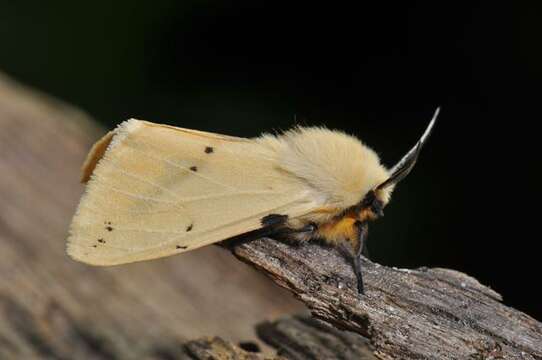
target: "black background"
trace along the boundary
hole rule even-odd
[[[454,268],[469,273],[504,295],[505,302],[542,320],[538,243],[539,239],[539,109],[542,68],[540,7],[525,2],[512,8],[490,2],[471,2],[465,7],[442,2],[372,2],[368,4],[240,1],[232,3],[213,1],[123,1],[106,2],[57,1],[46,6],[37,1],[0,2],[0,69],[28,84],[82,107],[109,127],[129,117],[241,136],[255,136],[263,131],[285,129],[297,123],[324,125],[356,134],[380,154],[385,164],[391,165],[416,142],[438,104],[442,107],[440,120],[413,173],[397,189],[383,219],[371,227],[370,248],[373,259],[387,265],[402,267],[433,266]]]

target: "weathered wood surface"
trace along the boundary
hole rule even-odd
[[[164,342],[180,342],[211,335],[234,341],[257,341],[253,324],[288,313],[296,312],[302,308],[297,301],[262,275],[238,261],[225,250],[217,247],[210,247],[184,255],[155,261],[108,268],[90,267],[73,261],[65,255],[65,242],[68,225],[83,188],[79,181],[81,164],[90,146],[102,133],[89,116],[74,108],[51,98],[22,87],[0,73],[0,359],[53,357],[58,358],[136,358]]]
[[[366,295],[361,297],[357,294],[355,278],[350,265],[337,251],[314,244],[308,244],[297,248],[269,239],[260,239],[242,244],[232,244],[232,250],[237,257],[266,273],[278,284],[289,290],[308,307],[315,318],[321,319],[338,327],[364,335],[370,340],[375,355],[382,359],[542,359],[542,324],[525,314],[502,304],[500,295],[463,273],[445,269],[427,269],[409,270],[384,267],[367,260],[363,261]]]
[[[272,322],[266,322],[258,325],[257,330],[258,336],[265,342],[278,350],[278,355],[290,359],[331,359],[354,360],[373,360],[377,359],[373,353],[367,339],[355,333],[346,331],[339,330],[309,316],[295,316]]]

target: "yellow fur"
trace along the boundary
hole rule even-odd
[[[265,135],[256,140],[260,143],[265,144],[273,148],[276,154],[277,166],[286,172],[298,178],[315,190],[316,196],[323,198],[326,208],[332,207],[342,210],[356,204],[373,188],[388,178],[389,174],[387,170],[380,162],[378,155],[371,149],[366,146],[358,139],[342,132],[317,127],[305,128],[299,127],[279,136]],[[389,200],[392,189],[388,188],[379,192],[378,196],[386,204]],[[321,215],[321,211],[315,211],[315,216]]]
[[[336,221],[328,222],[319,227],[318,231],[318,235],[330,243],[338,243],[346,240],[350,241],[356,238],[357,232],[355,225],[357,219],[350,217],[342,217]]]

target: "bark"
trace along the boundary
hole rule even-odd
[[[257,326],[258,336],[269,345],[278,350],[278,355],[283,356],[289,359],[333,359],[356,360],[372,360],[377,359],[373,353],[367,339],[358,334],[351,332],[339,330],[327,324],[317,320],[309,316],[295,316],[272,322],[265,322]]]
[[[296,247],[270,239],[260,239],[255,241],[232,245],[232,251],[240,259],[252,265],[272,278],[276,283],[290,291],[308,307],[313,316],[337,327],[360,334],[368,338],[377,357],[383,359],[423,359],[427,358],[450,359],[483,359],[492,358],[515,359],[542,359],[542,324],[524,313],[502,304],[500,295],[469,276],[453,270],[436,268],[432,269],[424,268],[411,270],[386,267],[364,259],[363,264],[366,292],[364,296],[357,294],[355,277],[349,262],[336,250],[315,244]]]

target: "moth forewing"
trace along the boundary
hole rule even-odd
[[[163,257],[190,250],[260,228],[261,218],[276,211],[294,217],[310,211],[316,204],[303,184],[293,177],[284,176],[275,164],[275,155],[270,149],[255,141],[159,125],[136,120],[129,120],[118,127],[112,135],[107,135],[94,146],[85,167],[89,181],[71,225],[67,251],[74,259],[94,265],[112,265]],[[107,149],[102,150],[107,141]]]

